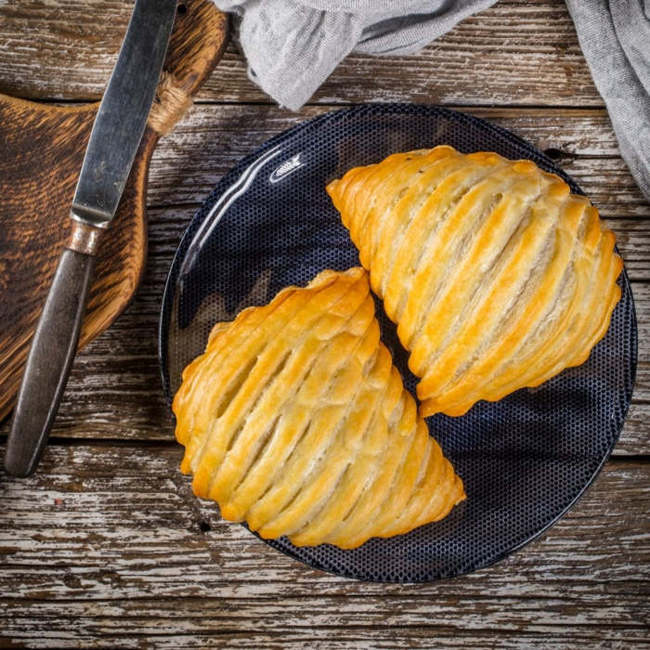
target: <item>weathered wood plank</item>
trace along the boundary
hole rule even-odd
[[[490,9],[468,19],[418,54],[407,57],[375,57],[352,55],[334,72],[314,98],[315,102],[342,103],[370,101],[426,101],[434,103],[602,106],[602,101],[594,86],[584,61],[570,17],[562,0],[503,0]],[[10,1],[0,6],[0,91],[22,97],[72,99],[96,99],[101,93],[115,59],[131,8],[129,0],[51,0],[46,3],[35,0]],[[243,58],[233,44],[202,93],[203,99],[221,102],[269,102],[268,98],[247,78]]]
[[[213,161],[227,169],[243,155],[247,154],[266,139],[305,120],[333,110],[342,110],[346,107],[334,105],[307,106],[296,113],[265,104],[214,104],[197,102],[164,141],[183,148],[197,144],[203,146],[215,139],[227,158]],[[529,108],[501,106],[491,107],[450,105],[448,107],[492,121],[511,130],[534,143],[540,149],[554,148],[561,159],[570,159],[576,156],[593,157],[619,157],[620,151],[607,112],[601,108],[553,108],[545,107]],[[159,150],[159,155],[164,154],[164,149]]]
[[[468,632],[461,630],[433,626],[388,628],[352,626],[345,627],[293,626],[287,619],[286,627],[280,631],[261,631],[250,624],[226,623],[223,631],[188,634],[179,633],[167,636],[162,632],[152,635],[106,633],[101,625],[97,635],[73,632],[67,627],[60,631],[49,631],[49,625],[65,626],[57,620],[46,619],[35,629],[28,628],[15,635],[17,646],[10,645],[13,641],[6,637],[7,647],[32,648],[148,648],[204,648],[208,647],[288,650],[300,650],[307,648],[318,650],[329,650],[391,648],[453,648],[472,649],[498,648],[509,649],[552,648],[565,649],[570,641],[570,647],[591,650],[627,649],[647,647],[647,636],[645,631],[632,628],[587,627],[574,629],[568,634],[557,628],[539,627],[539,631],[525,632],[510,630]]]
[[[335,107],[309,107],[295,115],[272,106],[240,106],[196,105],[170,135],[160,142],[153,156],[149,186],[148,202],[152,207],[201,202],[213,188],[217,180],[245,156],[276,134]],[[614,218],[631,216],[650,218],[650,206],[640,192],[620,156],[609,118],[603,110],[496,109],[464,108],[467,112],[489,120],[514,132],[543,150],[549,150],[565,170],[575,178],[603,215]]]
[[[367,594],[392,596],[468,595],[561,598],[639,596],[650,593],[650,528],[645,512],[650,491],[650,464],[635,462],[610,463],[577,506],[540,540],[500,564],[460,579],[429,585],[365,585],[310,569],[268,547],[241,527],[221,521],[215,505],[193,498],[188,480],[177,471],[181,450],[175,445],[77,445],[50,445],[37,474],[25,480],[2,478],[0,546],[3,559],[0,565],[0,578],[5,586],[4,596],[38,600],[60,598],[85,601],[93,599],[189,597],[236,597],[310,596],[317,580],[320,595]],[[608,581],[608,590],[602,590],[602,580]]]
[[[0,637],[23,643],[28,647],[76,647],[80,644],[109,648],[114,646],[136,648],[153,644],[157,647],[203,647],[208,643],[226,647],[285,648],[322,647],[326,648],[365,647],[451,647],[472,648],[499,647],[548,647],[562,642],[573,647],[608,647],[606,643],[642,643],[648,641],[648,633],[641,622],[645,604],[638,598],[620,598],[614,606],[598,602],[589,604],[586,611],[580,611],[581,601],[571,598],[542,598],[522,599],[505,597],[460,599],[456,596],[438,595],[433,603],[427,598],[408,597],[399,598],[365,597],[342,599],[338,597],[263,599],[207,597],[180,600],[154,601],[147,599],[82,603],[32,602],[0,601],[5,614]]]
[[[398,641],[424,647],[434,638],[441,647],[478,647],[489,646],[524,647],[568,643],[573,647],[599,647],[596,643],[648,641],[650,581],[650,531],[646,513],[650,484],[650,464],[634,462],[610,463],[589,491],[565,518],[539,540],[495,566],[458,579],[422,585],[360,583],[312,570],[268,547],[240,526],[223,523],[214,505],[196,500],[177,468],[181,450],[171,446],[78,445],[48,447],[38,474],[26,480],[2,479],[0,491],[0,581],[3,585],[0,612],[0,641],[31,647],[123,646],[128,647],[243,643],[246,639],[256,647],[297,647],[304,642],[366,644],[373,647],[393,646]]]
[[[76,619],[76,628],[87,633],[99,632],[128,635],[137,630],[148,636],[164,636],[181,633],[218,634],[230,623],[236,628],[246,625],[271,631],[286,628],[288,621],[294,621],[294,628],[311,627],[395,627],[408,620],[408,627],[454,628],[459,631],[482,631],[506,623],[533,632],[565,625],[609,625],[613,628],[642,628],[646,619],[645,604],[638,595],[618,596],[616,606],[596,601],[588,612],[589,620],[581,620],[575,600],[569,597],[519,599],[515,596],[474,596],[459,606],[459,593],[448,596],[439,593],[435,608],[435,617],[432,621],[432,605],[428,595],[401,593],[394,596],[389,610],[380,598],[351,593],[344,609],[340,595],[325,595],[304,603],[304,596],[285,595],[280,602],[272,597],[220,596],[163,600],[158,599],[71,601],[63,614],[57,601],[0,598],[1,618],[13,629],[20,631],[15,619],[46,618],[52,629]],[[531,613],[536,613],[535,621],[531,620]],[[417,593],[419,587],[415,586],[411,589]]]

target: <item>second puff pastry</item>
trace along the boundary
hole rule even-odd
[[[581,364],[606,331],[621,291],[616,283],[623,261],[614,253],[614,234],[601,227],[598,212],[585,197],[570,194],[569,186],[557,176],[543,172],[531,161],[511,161],[493,153],[462,154],[447,145],[394,155],[377,164],[352,169],[326,188],[360,252],[361,263],[370,271],[372,289],[383,299],[387,315],[398,324],[399,339],[410,352],[409,367],[421,380],[417,388],[423,416],[441,412],[452,416],[463,415],[477,400],[497,400],[520,388],[537,386],[565,368]]]
[[[265,539],[287,535],[294,545],[334,544],[342,548],[355,548],[373,536],[385,537],[400,534],[445,516],[464,496],[463,485],[426,426],[381,340],[365,270],[354,268],[346,272],[323,271],[305,289],[290,287],[281,291],[267,306],[246,309],[231,323],[217,324],[203,353],[186,368],[172,407],[177,417],[176,437],[186,447],[181,470],[192,475],[195,495],[217,501],[224,519],[246,522]]]

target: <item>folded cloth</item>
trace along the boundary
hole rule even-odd
[[[353,51],[378,55],[396,55],[413,53],[452,28],[462,19],[494,4],[497,0],[214,0],[218,8],[238,15],[240,43],[248,62],[249,77],[281,105],[296,111],[306,102],[346,55]],[[645,196],[650,198],[650,0],[566,0],[577,29],[579,39],[596,85],[606,104],[624,157]]]
[[[566,0],[575,25],[581,47],[584,53],[594,81],[606,104],[619,144],[621,152],[642,192],[650,201],[650,0]]]
[[[451,29],[462,19],[494,4],[497,0],[215,0],[218,7],[239,16],[239,39],[248,63],[248,72],[251,79],[280,104],[292,110],[299,109],[334,70],[340,61],[353,51],[378,55],[396,55],[413,53]]]

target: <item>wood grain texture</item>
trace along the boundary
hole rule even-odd
[[[0,255],[2,259],[2,291],[0,297],[0,319],[5,324],[0,341],[0,413],[6,413],[16,392],[33,333],[63,247],[71,234],[68,214],[96,107],[46,107],[5,97],[0,99],[0,122],[3,126],[1,137],[8,148],[0,163],[0,192],[2,196]],[[113,225],[112,236],[101,241],[95,278],[89,295],[87,312],[80,340],[82,346],[100,332],[120,313],[135,290],[142,270],[146,240],[144,190],[148,164],[155,141],[153,132],[146,132]]]
[[[1,517],[13,524],[0,530],[2,600],[0,636],[25,646],[159,647],[243,644],[256,647],[293,647],[317,642],[329,647],[348,647],[356,641],[373,647],[398,645],[466,647],[495,646],[503,638],[514,647],[548,647],[552,642],[572,647],[598,647],[597,642],[648,642],[650,582],[650,536],[645,515],[650,488],[650,464],[634,462],[608,466],[576,507],[540,539],[499,564],[459,579],[421,585],[361,583],[311,570],[272,549],[239,526],[222,522],[214,505],[196,500],[177,468],[181,448],[165,446],[49,446],[39,474],[24,481],[1,481],[0,492]]]
[[[348,648],[577,648],[599,649],[648,647],[648,629],[636,619],[613,625],[609,622],[613,615],[644,611],[640,598],[619,598],[615,604],[598,604],[578,598],[492,598],[435,596],[435,603],[426,598],[391,598],[359,596],[340,597],[224,598],[218,597],[164,601],[145,599],[135,601],[57,604],[0,602],[9,612],[4,633],[21,647],[91,648],[274,648],[279,650],[305,648],[337,649]],[[391,615],[382,613],[389,607]]]
[[[595,106],[603,105],[591,78],[578,44],[574,27],[563,0],[501,0],[495,6],[466,20],[418,54],[406,57],[350,55],[313,97],[313,102],[338,103],[377,101],[426,101],[436,103]],[[54,0],[44,3],[33,0],[9,0],[0,10],[0,42],[14,46],[0,57],[0,91],[24,97],[47,99],[87,100],[99,97],[131,10],[129,0]],[[233,44],[220,64],[219,73],[211,78],[199,96],[206,100],[228,102],[269,102],[268,98],[247,77],[243,58]]]
[[[7,413],[16,392],[33,333],[62,249],[70,235],[69,211],[90,132],[97,110],[97,104],[81,106],[51,106],[0,96],[0,138],[4,148],[0,163],[0,230],[0,320],[4,325],[0,343],[0,416]],[[159,136],[150,122],[145,132],[109,234],[100,243],[95,277],[90,293],[80,341],[81,347],[109,326],[132,297],[140,279],[146,256],[146,186],[150,158]],[[167,74],[164,95],[160,87],[152,115],[157,114],[156,126],[171,128],[179,116],[177,95],[191,96],[213,68],[225,45],[227,19],[207,0],[190,0],[185,14],[177,18],[164,68]]]
[[[240,160],[273,136],[306,120],[337,108],[333,106],[307,107],[296,115],[272,106],[199,104],[156,149],[152,162],[148,191],[149,206],[164,206],[201,202],[213,188],[218,179]],[[510,130],[550,154],[565,171],[574,177],[605,218],[650,218],[650,206],[637,187],[620,155],[609,119],[604,110],[479,108],[463,107],[463,111],[491,121]],[[221,73],[222,61],[214,77]]]

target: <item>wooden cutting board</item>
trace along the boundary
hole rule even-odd
[[[32,336],[62,249],[69,236],[69,210],[98,103],[76,106],[50,106],[0,95],[0,419],[10,411],[18,388]],[[216,9],[211,0],[184,0],[179,7],[156,97],[139,150],[109,235],[102,240],[80,341],[82,347],[109,326],[122,311],[135,293],[146,259],[146,190],[150,158],[160,136],[168,133],[191,105],[192,98],[221,57],[226,44],[228,28],[227,17]]]

